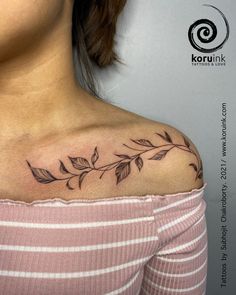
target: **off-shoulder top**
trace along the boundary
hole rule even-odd
[[[205,215],[206,204],[204,197],[205,182],[201,188],[175,194],[134,196],[123,196],[100,199],[79,199],[67,201],[58,198],[34,201],[29,203],[7,199],[0,199],[0,295],[73,295],[89,294],[93,295],[108,294],[150,294],[171,295],[175,294],[190,295],[205,295],[207,274],[207,253],[208,249],[207,230]]]

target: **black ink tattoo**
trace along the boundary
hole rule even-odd
[[[50,183],[54,181],[59,181],[66,180],[66,185],[68,189],[73,190],[74,188],[70,185],[70,181],[74,178],[78,177],[78,187],[81,189],[82,182],[87,174],[91,171],[102,171],[102,172],[99,178],[101,179],[105,172],[109,171],[115,168],[116,184],[120,183],[123,180],[130,174],[131,168],[131,163],[133,160],[139,171],[140,172],[143,166],[143,160],[141,157],[142,154],[161,147],[165,147],[165,148],[157,152],[151,157],[147,160],[162,160],[171,149],[176,148],[180,149],[193,154],[197,160],[197,166],[194,162],[189,164],[194,170],[196,172],[195,181],[199,178],[201,179],[203,177],[203,173],[202,162],[194,151],[190,148],[190,144],[187,139],[183,135],[184,144],[174,144],[169,134],[164,130],[165,135],[155,133],[169,144],[161,145],[157,146],[153,144],[148,140],[144,139],[136,139],[138,140],[129,139],[136,144],[146,148],[145,150],[141,149],[134,148],[124,144],[123,145],[133,150],[140,151],[140,152],[134,155],[120,154],[113,154],[117,156],[122,159],[121,160],[99,167],[95,167],[95,164],[99,157],[99,154],[96,146],[93,153],[91,157],[91,165],[86,158],[80,157],[68,157],[72,165],[76,170],[80,170],[83,171],[79,174],[76,174],[69,171],[61,160],[59,160],[60,165],[58,170],[64,175],[68,175],[68,177],[58,178],[53,175],[49,171],[45,169],[32,167],[30,163],[26,160],[27,163],[34,177],[39,183],[46,184]]]

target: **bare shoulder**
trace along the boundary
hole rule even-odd
[[[203,179],[202,162],[197,148],[188,136],[176,128],[167,124],[147,119],[138,115],[125,117],[122,113],[122,120],[116,116],[116,121],[76,130],[67,135],[63,134],[34,142],[29,140],[25,143],[20,142],[12,146],[12,152],[8,145],[5,154],[2,148],[1,165],[2,169],[0,191],[8,193],[11,198],[31,201],[37,199],[45,199],[55,197],[59,197],[67,200],[81,198],[95,199],[122,196],[140,196],[150,194],[162,195],[183,192],[202,187]],[[11,183],[15,183],[17,190],[13,190]],[[16,153],[15,146],[21,146],[20,150]]]
[[[129,112],[120,108],[114,107],[118,119],[113,127],[115,138],[113,138],[115,148],[115,142],[119,143],[124,140],[130,143],[122,145],[122,152],[132,154],[130,163],[137,168],[140,173],[136,178],[136,182],[131,180],[130,187],[135,189],[141,194],[149,193],[152,194],[168,194],[189,191],[203,187],[204,182],[203,177],[203,167],[201,157],[196,145],[191,137],[175,127],[158,121],[152,120],[132,112]],[[118,130],[117,134],[114,130]],[[135,179],[133,171],[133,178]],[[123,151],[125,148],[127,151]]]
[[[27,161],[34,177],[42,183],[51,184],[50,187],[65,189],[70,191],[70,198],[81,197],[95,198],[120,196],[156,194],[162,195],[183,192],[202,187],[203,181],[202,163],[199,152],[191,139],[185,134],[173,126],[141,117],[131,117],[129,119],[106,125],[101,124],[90,130],[76,132],[61,140],[56,140],[56,144],[43,143],[37,145],[36,154],[29,158],[35,161]],[[58,177],[57,166],[63,177]],[[47,171],[34,169],[48,167]],[[57,164],[54,162],[58,159]]]
[[[151,120],[147,120],[145,123],[141,123],[140,134],[133,142],[138,147],[147,151],[140,155],[140,159],[143,155],[145,166],[145,179],[148,179],[148,183],[149,191],[154,194],[169,194],[189,191],[200,188],[204,185],[203,174],[203,166],[200,154],[196,146],[191,138],[180,130],[171,125]]]

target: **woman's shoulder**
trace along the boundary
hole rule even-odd
[[[138,114],[120,109],[113,108],[113,120],[108,116],[107,124],[99,124],[81,137],[77,137],[77,133],[75,133],[75,141],[74,146],[76,146],[77,138],[82,150],[82,154],[87,155],[87,159],[94,157],[96,158],[96,165],[104,166],[105,172],[101,174],[106,174],[110,184],[110,188],[114,195],[134,195],[157,194],[162,195],[189,191],[203,187],[204,182],[203,179],[203,170],[201,157],[196,145],[192,139],[182,131],[172,125],[158,121],[149,119]]]
[[[128,128],[130,135],[126,137],[133,149],[133,155],[135,158],[134,162],[139,169],[145,170],[144,174],[145,185],[150,193],[163,195],[188,191],[202,187],[204,183],[203,174],[203,166],[201,157],[196,144],[189,134],[188,135],[181,130],[172,125],[165,123],[141,117],[137,119],[135,124],[131,124],[130,129]]]
[[[97,120],[97,125],[81,130],[79,129],[65,137],[63,135],[60,140],[52,141],[52,144],[44,143],[37,145],[36,154],[31,158],[36,160],[35,164],[38,168],[41,162],[42,167],[51,167],[55,172],[55,156],[62,172],[63,168],[63,164],[82,175],[78,182],[81,187],[81,194],[83,190],[89,195],[98,194],[103,195],[106,187],[107,194],[120,195],[170,194],[187,191],[202,187],[203,181],[202,161],[197,148],[192,139],[177,128],[168,124],[146,118],[130,112],[116,111],[114,114],[114,121],[108,117],[107,122]]]
[[[93,125],[82,129],[78,128],[67,134],[62,134],[55,137],[50,137],[22,146],[22,153],[15,153],[15,158],[11,158],[12,168],[7,175],[0,176],[6,178],[6,186],[1,185],[0,189],[11,192],[12,188],[10,185],[11,181],[18,183],[16,192],[12,191],[12,195],[16,193],[23,196],[30,201],[34,199],[57,197],[65,199],[88,198],[100,198],[120,196],[140,196],[150,194],[162,195],[183,192],[202,187],[203,183],[202,162],[198,151],[192,140],[185,134],[173,126],[136,115],[124,116],[117,113],[114,121],[108,120],[102,123],[98,120],[96,126]],[[5,159],[5,164],[10,163]]]

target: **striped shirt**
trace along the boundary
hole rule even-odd
[[[148,294],[169,295],[177,294],[188,295],[205,295],[207,274],[207,228],[205,216],[206,203],[203,197],[206,181],[201,188],[181,193],[161,195],[122,196],[100,199],[79,199],[67,201],[59,198],[43,200],[37,200],[29,203],[7,199],[0,199],[0,295],[41,295],[119,294],[144,295]]]

